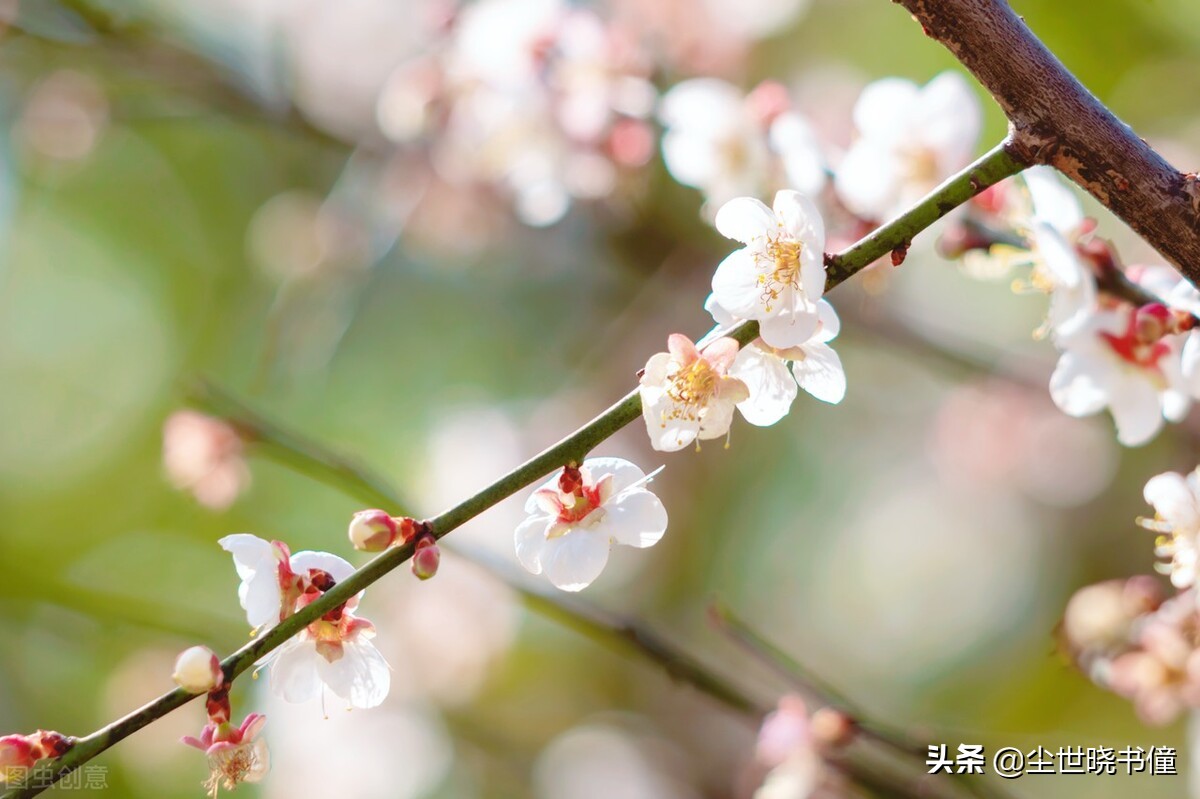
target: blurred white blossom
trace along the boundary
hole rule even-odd
[[[913,205],[945,178],[967,165],[974,153],[981,126],[981,112],[978,99],[964,78],[956,72],[941,73],[923,87],[903,78],[887,77],[865,87],[852,113],[858,137],[836,169],[835,187],[842,201],[851,211],[868,220],[879,222],[888,220]]]

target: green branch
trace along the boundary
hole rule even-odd
[[[1005,142],[935,189],[911,210],[884,225],[853,246],[826,259],[828,289],[836,286],[889,252],[905,250],[914,236],[963,202],[1023,168],[1023,164],[1011,155]],[[640,395],[635,389],[578,430],[503,476],[473,496],[428,521],[435,536],[441,538],[470,519],[569,462],[577,462],[614,433],[638,419],[641,412]],[[222,661],[227,680],[233,680],[301,630],[411,558],[415,547],[411,542],[380,554],[319,598]],[[37,795],[47,786],[138,730],[195,698],[178,688],[76,742],[66,754],[38,770],[27,787],[15,787],[4,794],[2,799],[20,799]],[[743,322],[727,334],[745,344],[757,337],[757,322]],[[346,469],[335,467],[329,476],[345,478]],[[311,442],[292,441],[303,449],[312,447]],[[260,433],[270,428],[258,426]]]

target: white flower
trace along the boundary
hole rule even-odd
[[[1169,575],[1175,588],[1186,589],[1196,584],[1197,568],[1200,563],[1200,472],[1194,471],[1185,476],[1171,472],[1161,474],[1149,479],[1144,490],[1144,499],[1155,508],[1155,520],[1139,519],[1141,526],[1160,534],[1155,551],[1156,555],[1170,559],[1170,564],[1160,564],[1158,569]]]
[[[1067,335],[1086,323],[1097,303],[1097,290],[1095,276],[1075,246],[1075,241],[1050,224],[1036,220],[1032,226],[1033,285],[1050,292],[1050,302],[1045,326],[1059,335]]]
[[[640,381],[642,411],[652,446],[659,451],[677,451],[696,441],[722,437],[728,433],[736,405],[750,395],[742,381],[727,374],[737,355],[738,343],[730,338],[718,339],[699,351],[694,343],[683,334],[672,334],[668,340],[668,352],[655,354],[648,361]]]
[[[700,189],[710,203],[721,204],[736,196],[757,193],[766,180],[770,166],[770,153],[760,124],[750,113],[742,92],[730,83],[714,78],[685,80],[674,86],[662,97],[659,117],[665,128],[662,141],[663,158],[668,172],[680,183]]]
[[[887,220],[905,210],[932,190],[944,179],[968,164],[974,152],[981,124],[981,114],[978,100],[965,80],[958,73],[946,72],[937,76],[923,87],[901,78],[884,78],[865,87],[854,108],[853,117],[859,136],[836,169],[835,187],[844,204],[855,214],[874,221]]]
[[[202,505],[215,510],[227,509],[250,484],[250,472],[244,460],[242,441],[236,430],[222,420],[190,410],[181,410],[171,414],[163,425],[162,457],[164,471],[168,479],[177,489],[190,491]]]
[[[374,637],[374,627],[369,621],[352,615],[348,609],[325,617],[311,624],[267,658],[271,666],[271,690],[286,701],[296,703],[306,702],[320,697],[324,686],[355,708],[371,708],[381,704],[390,690],[390,667],[370,639]]]
[[[823,293],[825,284],[823,219],[811,201],[796,191],[781,191],[776,194],[773,210],[756,199],[745,197],[732,200],[717,212],[716,225],[719,232],[746,245],[725,258],[715,272],[712,282],[713,300],[736,318],[758,320],[762,339],[770,346],[784,348],[799,345],[811,337],[819,323],[816,303]]]
[[[743,381],[749,389],[749,397],[738,404],[738,409],[747,421],[758,426],[772,425],[786,415],[797,394],[797,385],[819,400],[833,404],[839,403],[845,396],[846,378],[839,356],[828,344],[840,331],[840,322],[832,306],[824,299],[817,303],[820,325],[809,340],[794,347],[779,349],[771,347],[760,339],[742,348],[730,369],[729,374]]]
[[[1119,441],[1126,446],[1139,446],[1155,436],[1166,419],[1176,422],[1186,416],[1191,400],[1183,390],[1184,383],[1181,367],[1181,337],[1176,335],[1145,336],[1139,329],[1139,319],[1155,315],[1158,308],[1165,314],[1164,306],[1147,306],[1145,310],[1124,305],[1113,308],[1097,309],[1068,333],[1057,335],[1055,341],[1063,352],[1050,381],[1051,396],[1057,406],[1070,416],[1080,417],[1095,414],[1107,407],[1114,417]]]
[[[271,665],[271,689],[289,702],[303,702],[320,696],[322,684],[354,707],[370,708],[382,703],[391,685],[388,664],[369,639],[375,634],[372,623],[353,614],[364,592],[360,591],[339,607],[314,622],[263,660]],[[219,543],[234,556],[235,565],[242,580],[238,595],[252,627],[274,626],[355,573],[353,565],[333,554],[307,550],[290,555],[283,542],[269,542],[247,533],[224,537]]]
[[[212,797],[216,797],[220,786],[231,792],[240,783],[259,783],[267,774],[271,765],[266,741],[260,734],[266,722],[266,716],[252,712],[238,728],[227,723],[219,725],[211,721],[203,728],[200,738],[185,735],[182,739],[183,743],[205,752],[210,770],[210,777],[204,784]]]
[[[526,503],[525,510],[530,516],[515,529],[516,554],[524,567],[536,575],[544,572],[555,586],[565,591],[579,591],[595,580],[603,570],[613,543],[640,548],[651,547],[661,539],[667,526],[667,514],[659,499],[644,486],[652,479],[633,463],[617,458],[589,458],[578,468],[567,467],[537,490]]]

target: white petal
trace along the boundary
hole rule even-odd
[[[1105,382],[1110,370],[1096,358],[1091,358],[1072,352],[1066,352],[1060,358],[1050,380],[1049,390],[1054,403],[1068,416],[1083,417],[1097,413],[1108,404],[1108,388]]]
[[[719,265],[712,279],[712,292],[716,302],[722,307],[735,316],[747,319],[760,317],[763,313],[763,289],[757,280],[760,270],[752,253],[745,248],[729,254]]]
[[[246,611],[247,621],[254,628],[277,624],[280,620],[281,604],[278,574],[278,563],[274,546],[268,541],[249,534],[235,534],[220,539],[219,544],[233,555],[235,567],[241,580],[238,591],[240,605]]]
[[[765,238],[768,233],[774,232],[779,228],[775,214],[763,202],[751,197],[738,197],[727,202],[718,210],[714,222],[716,229],[725,237],[747,244]]]
[[[815,335],[817,341],[826,343],[837,337],[840,332],[840,320],[833,306],[827,300],[821,299],[817,304],[817,309],[820,326],[818,331]]]
[[[916,104],[910,111],[914,131],[923,143],[938,156],[942,177],[968,163],[975,149],[980,130],[982,118],[979,100],[975,92],[963,76],[956,72],[942,72],[922,88]]]
[[[835,177],[835,190],[846,207],[855,214],[869,220],[882,221],[890,216],[899,199],[902,186],[902,175],[899,170],[899,162],[890,149],[872,140],[860,139],[848,151],[839,165]]]
[[[534,515],[524,520],[515,530],[514,538],[517,558],[525,569],[534,574],[540,574],[542,570],[542,556],[546,538],[547,527],[552,522],[549,517],[542,515]]]
[[[317,653],[315,645],[312,641],[293,638],[280,647],[271,661],[270,681],[272,691],[286,701],[294,703],[303,703],[319,697],[321,690],[321,680],[317,671],[317,660],[325,660]]]
[[[1192,331],[1187,334],[1182,348],[1180,365],[1183,387],[1193,398],[1200,399],[1200,332]]]
[[[1081,206],[1075,194],[1052,167],[1039,165],[1025,170],[1021,176],[1029,191],[1036,220],[1049,225],[1062,234],[1069,235],[1077,233],[1084,219]]]
[[[354,566],[344,559],[331,553],[320,551],[301,551],[291,555],[290,564],[294,572],[302,574],[311,569],[318,569],[326,572],[336,581],[340,583],[354,574],[355,570]]]
[[[845,374],[840,358],[834,350],[826,344],[818,342],[812,342],[803,346],[806,358],[792,362],[792,371],[799,386],[814,397],[827,403],[836,404],[841,402],[845,395],[847,386]]]
[[[875,81],[865,86],[853,109],[853,118],[855,126],[862,136],[884,140],[890,140],[907,133],[903,126],[897,124],[897,120],[905,120],[917,102],[920,91],[914,82],[905,79],[892,77]]]
[[[586,587],[598,577],[607,563],[610,545],[607,536],[596,535],[587,530],[576,529],[566,535],[547,542],[543,558],[546,575],[557,588],[567,591],[579,591]]]
[[[606,474],[613,476],[612,493],[615,495],[645,478],[645,472],[635,464],[625,459],[613,457],[595,457],[585,459],[582,466],[589,471],[593,479],[598,481]]]
[[[378,706],[385,700],[390,689],[390,668],[382,655],[370,640],[360,636],[343,644],[342,656],[331,663],[317,654],[317,670],[322,680],[333,693],[346,700],[352,707],[365,709]]]
[[[663,136],[662,143],[663,161],[670,175],[679,183],[697,188],[703,188],[716,180],[719,167],[716,144],[713,140],[683,131],[668,130]]]
[[[750,392],[749,398],[738,404],[738,409],[747,421],[758,426],[770,426],[784,417],[788,412],[798,392],[796,382],[782,359],[752,344],[741,349],[729,373],[746,383]]]
[[[709,403],[701,420],[698,437],[702,440],[707,440],[726,436],[733,421],[736,403],[722,398],[716,398]]]
[[[681,450],[695,441],[700,429],[699,421],[673,417],[675,405],[662,391],[652,392],[643,387],[642,394],[643,414],[651,444],[655,450],[669,452]]]
[[[606,514],[598,530],[609,535],[620,544],[640,548],[651,547],[661,539],[667,527],[668,519],[664,506],[656,495],[644,489],[633,489],[616,497],[611,504],[606,506]]]
[[[247,578],[268,565],[273,565],[276,561],[275,550],[271,542],[251,534],[232,534],[219,539],[218,543],[224,549],[232,554],[239,577]]]
[[[716,299],[715,294],[710,293],[706,299],[704,306],[705,311],[711,315],[716,325],[723,328],[734,325],[739,319],[722,306]]]
[[[810,196],[816,196],[822,189],[827,179],[827,167],[825,158],[814,130],[802,116],[795,112],[785,112],[772,123],[768,136],[772,148],[780,154],[789,186]]]
[[[808,196],[792,190],[777,191],[773,207],[774,215],[783,227],[785,236],[802,242],[811,253],[821,253],[824,248],[825,236],[823,220],[819,211]]]
[[[812,304],[794,310],[781,305],[779,311],[759,321],[761,339],[773,348],[784,349],[803,344],[809,340],[817,330],[819,320],[816,305]]]
[[[1156,513],[1175,527],[1195,533],[1200,531],[1200,500],[1187,480],[1182,475],[1175,473],[1164,473],[1150,479],[1144,489],[1144,499],[1155,508]]]
[[[1113,386],[1109,398],[1109,407],[1116,424],[1118,441],[1126,446],[1139,446],[1146,443],[1154,437],[1163,425],[1163,419],[1160,398],[1156,389],[1150,382],[1136,375],[1128,375]]]

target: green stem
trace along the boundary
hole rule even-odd
[[[838,285],[866,266],[891,253],[897,253],[900,261],[915,236],[964,203],[999,182],[1020,172],[1027,167],[1012,151],[1010,141],[1006,139],[964,169],[941,184],[909,211],[875,230],[847,249],[826,257],[827,290]]]
[[[828,288],[832,288],[891,251],[906,248],[914,236],[960,204],[1024,167],[1008,150],[1007,140],[942,184],[917,205],[846,250],[826,258]],[[429,520],[434,535],[439,539],[470,519],[569,462],[578,462],[600,443],[641,416],[640,396],[636,388],[582,427],[454,507]],[[410,543],[384,551],[319,598],[227,657],[221,664],[230,682],[304,628],[411,558],[415,547]],[[38,770],[28,787],[16,787],[4,793],[2,799],[19,799],[35,796],[51,784],[130,735],[195,698],[177,688],[124,717],[78,740],[64,756]],[[757,322],[743,322],[727,334],[744,345],[758,336]],[[321,470],[340,480],[353,470],[344,466]],[[311,441],[291,440],[302,451],[313,449]],[[250,432],[272,432],[263,419]]]

